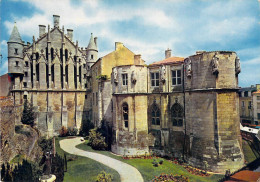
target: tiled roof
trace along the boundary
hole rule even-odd
[[[255,92],[252,93],[255,94],[260,94],[260,90],[259,90]]]
[[[150,65],[150,66],[157,65],[163,65],[175,63],[183,63],[184,62],[184,58],[182,57],[169,57],[169,58],[156,62],[155,62],[151,64]]]

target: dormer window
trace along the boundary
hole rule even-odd
[[[15,48],[15,53],[13,54],[18,55],[18,50],[19,49]]]

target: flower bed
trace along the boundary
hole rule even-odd
[[[191,166],[187,166],[183,165],[184,168],[190,173],[195,175],[204,176],[209,176],[209,174],[204,170],[200,170],[202,169],[195,168]]]
[[[155,176],[155,178],[151,181],[154,182],[163,182],[161,181],[166,182],[188,182],[189,180],[189,178],[182,175],[178,175],[168,174],[170,175],[162,173],[160,176]]]

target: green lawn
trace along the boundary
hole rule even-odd
[[[119,156],[115,155],[108,151],[98,151],[94,150],[89,146],[87,144],[88,140],[86,142],[77,146],[76,147],[83,150],[93,152],[99,153],[119,160],[129,164],[133,166],[139,170],[143,177],[145,182],[147,182],[151,180],[156,176],[160,175],[162,173],[173,174],[177,174],[187,176],[189,177],[190,181],[208,181],[216,181],[221,178],[224,176],[222,175],[212,175],[208,177],[202,177],[190,174],[190,173],[185,170],[182,166],[174,164],[166,160],[164,160],[163,165],[157,166],[159,167],[154,167],[152,164],[153,159],[132,159],[126,160]]]
[[[116,182],[120,181],[120,177],[117,171],[114,170],[106,166],[91,159],[84,157],[73,155],[67,153],[60,148],[59,141],[66,138],[62,138],[58,137],[60,138],[55,138],[55,143],[56,151],[59,155],[63,157],[65,153],[66,153],[66,156],[68,162],[67,165],[67,172],[65,172],[64,177],[64,182],[92,182],[96,181],[96,176],[102,171],[104,171],[113,175],[113,181],[117,181]],[[68,161],[68,160],[72,160],[73,161]]]
[[[243,153],[244,153],[245,160],[249,163],[255,160],[256,158],[256,157],[251,148],[247,142],[246,140],[242,140],[243,144],[242,142]]]

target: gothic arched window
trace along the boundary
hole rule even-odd
[[[175,126],[179,126],[179,127],[183,126],[183,109],[181,105],[177,103],[175,103],[171,108],[171,117],[172,125]]]
[[[128,119],[129,115],[128,104],[127,103],[123,103],[122,108],[122,110],[123,114],[122,112],[124,124],[125,129],[126,128],[128,128]]]
[[[158,106],[156,105],[158,104],[153,104],[151,108],[151,114],[152,118],[151,116],[152,121],[152,125],[160,125],[160,110]]]

